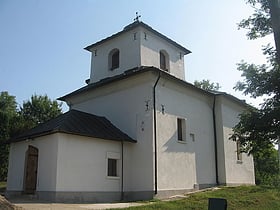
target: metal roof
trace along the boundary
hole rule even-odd
[[[139,66],[141,67],[136,67],[128,70],[121,74],[106,78],[94,83],[91,83],[81,88],[63,96],[57,99],[59,100],[67,102],[68,99],[74,96],[85,93],[88,91],[94,90],[100,87],[108,85],[118,81],[122,80],[147,72],[152,72],[159,73],[167,79],[172,80],[176,83],[180,84],[186,87],[186,88],[190,88],[200,92],[207,95],[213,96],[217,96],[221,95],[225,97],[242,105],[243,105],[247,106],[246,102],[236,97],[226,93],[227,92],[213,91],[208,91],[195,86],[192,84],[176,77],[162,70],[152,66]]]
[[[64,133],[83,136],[91,137],[108,140],[136,142],[137,141],[133,139],[112,124],[109,120],[104,117],[102,117],[87,113],[76,110],[71,110],[59,116],[44,123],[40,124],[34,128],[29,130],[18,136],[9,140],[8,143],[22,141],[28,139],[34,139],[34,138],[54,133]]]
[[[192,52],[181,45],[172,40],[164,35],[153,29],[153,28],[146,24],[140,21],[136,21],[128,25],[121,31],[111,36],[101,40],[84,48],[85,49],[89,51],[90,51],[90,49],[99,45],[103,43],[119,36],[124,33],[132,30],[136,28],[137,27],[141,26],[147,30],[150,31],[166,41],[180,49],[186,54],[188,54]]]

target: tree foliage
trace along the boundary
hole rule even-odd
[[[22,106],[18,110],[16,101],[14,96],[10,96],[7,92],[1,92],[0,95],[0,181],[5,181],[7,176],[8,159],[9,145],[3,143],[13,137],[28,129],[34,127],[39,124],[47,121],[61,114],[62,110],[61,108],[62,104],[57,102],[58,101],[53,101],[46,96],[33,95],[30,100],[24,102]]]
[[[13,122],[17,114],[17,104],[14,96],[10,96],[7,92],[1,92],[0,95],[0,180],[4,180],[6,179],[8,163],[8,157],[9,149],[8,145],[4,144],[2,143],[9,138],[10,138],[10,133],[12,132]]]
[[[243,19],[238,25],[239,29],[241,28],[248,29],[247,36],[250,39],[255,39],[263,37],[272,33],[272,31],[273,33],[271,20],[269,12],[269,5],[267,0],[247,0],[246,3],[250,4],[254,9],[254,10],[253,14],[246,19]]]
[[[279,167],[278,153],[276,149],[275,149],[272,144],[270,148],[263,149],[258,152],[254,154],[255,175],[256,184],[258,185],[262,184],[263,185],[267,185],[280,186],[279,171],[278,165]]]
[[[211,81],[207,79],[207,80],[202,79],[204,80],[200,81],[195,80],[194,82],[194,86],[198,87],[205,90],[212,91],[217,91],[222,87],[218,84],[220,83],[216,83],[210,82]]]
[[[275,158],[275,151],[273,150],[275,143],[277,143],[280,136],[280,71],[279,64],[277,60],[277,56],[276,49],[269,44],[261,50],[266,57],[266,63],[261,65],[250,64],[243,61],[238,64],[238,70],[242,72],[243,81],[239,81],[233,89],[241,91],[246,95],[249,95],[254,98],[263,97],[264,99],[259,109],[252,107],[250,107],[240,115],[240,121],[234,128],[234,133],[231,139],[240,141],[244,151],[254,155],[255,166],[257,182],[265,184],[270,180],[270,184],[276,183],[275,182],[274,178],[280,179],[279,178],[275,171],[279,172],[279,164],[277,158]],[[266,0],[246,0],[254,9],[254,14],[247,19],[242,20],[239,25],[240,28],[248,29],[247,37],[250,39],[254,39],[263,37],[273,32],[269,8],[269,2]],[[265,167],[264,164],[269,164],[271,169]]]
[[[238,64],[238,70],[242,72],[243,81],[240,81],[236,84],[235,89],[241,91],[246,95],[249,95],[254,98],[261,96],[265,96],[264,102],[262,104],[260,109],[256,109],[252,108],[247,110],[241,116],[240,122],[235,126],[234,131],[235,133],[233,137],[234,139],[239,138],[239,139],[248,152],[252,152],[256,151],[267,144],[268,147],[272,143],[276,143],[279,135],[280,137],[280,70],[276,58],[276,50],[269,45],[262,49],[267,59],[267,63],[261,65],[249,64],[243,61]],[[264,26],[259,23],[260,19],[254,19],[250,17],[246,20],[241,21],[240,27],[249,28],[248,38],[261,37],[273,32],[272,30],[267,1],[263,0],[248,0],[247,2],[251,4],[255,8],[255,12],[252,16],[256,18],[257,14],[263,17],[267,22]],[[252,37],[252,33],[259,34],[256,36]]]
[[[61,114],[62,113],[62,109],[61,108],[62,104],[57,102],[58,101],[53,101],[49,99],[47,95],[41,96],[36,95],[32,95],[30,100],[23,102],[23,104],[21,108],[20,109],[19,113],[23,119],[29,125],[24,125],[28,128],[30,128],[47,121]]]

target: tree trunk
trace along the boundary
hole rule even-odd
[[[268,0],[270,9],[270,13],[271,17],[273,31],[274,33],[274,37],[277,53],[277,61],[280,66],[280,0]]]
[[[280,137],[278,137],[278,154],[279,168],[279,174],[280,172]]]
[[[280,0],[268,0],[270,11],[272,25],[274,36],[275,43],[277,54],[277,62],[280,67]],[[279,168],[279,174],[280,172],[280,137],[278,137],[278,150]]]

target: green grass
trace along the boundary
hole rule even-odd
[[[227,199],[228,205],[228,210],[246,210],[250,209],[255,210],[263,210],[261,209],[270,210],[280,209],[280,189],[275,188],[271,187],[259,186],[242,186],[240,187],[224,187],[219,190],[214,190],[190,194],[187,198],[173,201],[153,201],[151,204],[142,206],[126,208],[126,209],[137,210],[142,209],[146,210],[155,209],[161,209],[165,210],[174,209],[178,210],[182,209],[187,210],[208,210],[208,198],[223,198]]]
[[[0,182],[0,192],[4,192],[6,188],[6,182]]]

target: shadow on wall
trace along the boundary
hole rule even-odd
[[[191,139],[191,138],[190,134],[186,134],[186,139],[182,141],[180,141],[178,140],[178,136],[177,132],[174,132],[170,139],[166,141],[166,143],[161,146],[163,147],[165,152],[174,153],[193,153],[195,152],[194,147],[194,143]]]

